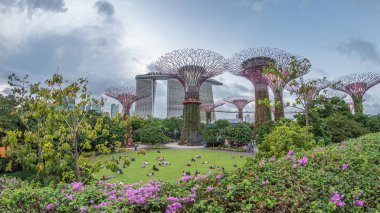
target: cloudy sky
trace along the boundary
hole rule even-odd
[[[186,0],[27,0],[0,0],[0,92],[7,93],[7,76],[12,73],[20,75],[29,74],[32,81],[40,81],[49,77],[58,69],[68,79],[87,76],[90,82],[89,87],[94,95],[100,95],[105,88],[112,86],[135,85],[134,76],[152,71],[152,64],[160,56],[175,49],[191,47],[213,50],[227,57],[246,48],[267,46],[279,48],[308,58],[312,63],[312,71],[308,76],[312,78],[325,76],[331,80],[343,75],[358,72],[380,72],[380,1],[375,0]],[[216,100],[232,95],[251,95],[253,88],[249,81],[226,73],[215,78],[225,84],[214,88]],[[365,112],[373,114],[380,113],[380,84],[369,91],[365,97]],[[166,111],[166,82],[158,82],[156,116],[165,117]],[[219,114],[224,118],[233,118],[234,114]],[[104,109],[109,110],[109,106],[112,101],[108,101]]]

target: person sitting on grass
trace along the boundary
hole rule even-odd
[[[143,163],[144,165],[148,165],[149,163],[146,159]]]
[[[123,172],[118,166],[117,168],[117,172],[115,173],[119,174],[123,174]]]
[[[208,168],[211,169],[215,169],[215,164],[213,164]]]
[[[148,177],[153,176],[154,176],[154,172],[149,173],[147,175]]]
[[[163,163],[165,166],[170,165],[170,162],[166,161],[163,162]]]
[[[159,169],[155,166],[157,165],[153,165],[153,170],[155,171],[159,171]]]
[[[196,154],[195,158],[198,159],[202,158],[201,157],[200,155]]]
[[[191,162],[195,162],[196,160],[193,158],[191,158]]]

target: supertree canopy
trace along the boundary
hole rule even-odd
[[[380,83],[380,73],[374,73],[368,72],[370,73],[357,73],[344,76],[337,79],[333,84],[332,88],[346,93],[351,96],[352,99],[354,104],[355,113],[360,114],[364,113],[363,112],[363,97],[365,93],[366,92],[372,87]]]
[[[272,75],[271,77],[269,74],[268,78],[264,78],[263,68],[273,65],[279,68],[285,68],[291,63],[292,59],[291,55],[285,51],[279,49],[263,47],[261,48],[253,48],[241,51],[242,52],[237,53],[231,57],[229,65],[230,65],[230,71],[235,75],[244,77],[251,81],[254,86],[255,90],[255,123],[256,129],[264,123],[271,120],[271,112],[270,107],[263,103],[264,100],[269,99],[268,86],[268,82],[274,80]],[[276,86],[285,84],[283,82],[273,83],[273,88],[277,89]],[[277,98],[282,98],[279,94]]]
[[[200,108],[206,112],[206,121],[208,125],[211,121],[211,111],[212,113],[215,109],[216,108],[223,105],[225,103],[223,102],[219,102],[215,103],[201,103]]]
[[[146,92],[142,92],[141,94],[137,95],[134,87],[113,87],[106,89],[104,92],[104,94],[117,100],[122,104],[123,108],[123,116],[124,118],[130,115],[130,111],[132,104],[141,99],[148,97],[150,95]]]
[[[123,108],[123,118],[126,119],[128,118],[130,114],[130,110],[133,103],[141,99],[145,98],[149,96],[149,93],[145,92],[141,92],[141,94],[137,95],[136,96],[135,88],[133,87],[113,87],[106,89],[104,92],[104,94],[117,100],[122,104]],[[129,144],[127,145],[132,145],[132,129],[130,123],[127,127],[126,141],[125,141],[124,145]]]
[[[254,100],[253,98],[245,97],[229,97],[224,99],[222,99],[226,102],[233,104],[238,110],[238,115],[240,122],[243,121],[243,110],[245,106],[251,102],[255,101]]]
[[[179,81],[184,86],[185,94],[183,120],[183,128],[181,138],[181,143],[189,145],[199,145],[203,140],[201,133],[199,90],[203,82],[212,77],[223,73],[226,68],[227,63],[223,56],[212,51],[200,49],[180,49],[166,54],[162,56],[157,60],[156,65],[157,69],[162,73],[168,74]]]

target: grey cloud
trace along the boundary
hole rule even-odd
[[[277,0],[238,0],[237,2],[239,6],[248,8],[256,12],[259,12],[263,10],[264,6],[270,2],[277,2]]]
[[[95,7],[97,8],[97,12],[100,14],[105,15],[108,17],[114,16],[113,15],[115,12],[114,8],[112,4],[106,1],[97,1],[94,6]]]
[[[20,9],[18,10],[22,12],[26,11],[30,17],[35,11],[39,10],[43,11],[59,13],[60,12],[65,12],[68,10],[65,6],[65,1],[63,0],[0,0],[0,12],[8,12],[12,9],[15,8]]]
[[[338,52],[342,55],[349,57],[355,57],[364,62],[366,62],[374,64],[380,64],[380,54],[376,44],[370,42],[362,39],[360,38],[352,38],[346,42],[341,42],[336,48]]]

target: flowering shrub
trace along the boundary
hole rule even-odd
[[[270,157],[267,159],[251,160],[242,168],[232,173],[228,173],[212,175],[185,176],[175,183],[166,183],[153,180],[145,184],[116,184],[101,181],[87,185],[81,183],[63,184],[42,187],[37,184],[20,181],[15,179],[5,178],[0,179],[0,207],[2,212],[168,212],[298,212],[361,212],[366,211],[375,212],[379,210],[380,198],[378,194],[380,187],[378,183],[380,156],[380,132],[355,140],[322,148],[318,148],[308,151],[290,151],[274,160]],[[349,166],[343,170],[344,164]]]

